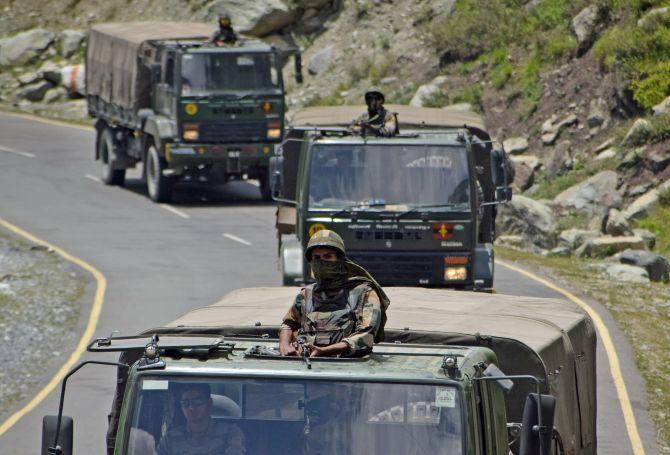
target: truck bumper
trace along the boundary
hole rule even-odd
[[[269,157],[274,154],[275,143],[245,144],[208,144],[186,143],[166,143],[164,153],[169,168],[179,172],[185,169],[201,167],[214,167],[227,174],[254,174],[258,171],[254,168],[267,168],[269,164]]]
[[[467,252],[408,252],[396,251],[392,252],[386,251],[348,251],[347,256],[360,265],[367,269],[376,280],[382,285],[432,286],[449,287],[468,287],[473,285],[473,268],[471,255]],[[445,280],[446,267],[465,268],[465,279]],[[462,258],[465,264],[447,264],[446,258]]]

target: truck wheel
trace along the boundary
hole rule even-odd
[[[171,200],[174,181],[170,178],[163,175],[163,171],[166,167],[166,161],[160,156],[156,147],[153,143],[148,146],[144,168],[147,188],[150,198],[155,202],[168,202]]]
[[[102,179],[105,184],[123,186],[125,179],[125,169],[113,169],[112,161],[114,146],[112,132],[107,126],[102,132],[100,137],[97,142],[99,149],[98,154],[102,164]]]

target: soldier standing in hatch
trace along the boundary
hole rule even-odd
[[[369,134],[384,137],[389,137],[398,133],[398,128],[396,114],[389,111],[384,108],[385,97],[380,88],[372,87],[365,92],[365,99],[368,109],[367,113],[363,114],[352,123],[352,131],[365,135]]]
[[[310,238],[305,254],[313,272],[316,282],[302,289],[284,317],[279,333],[281,355],[289,356],[299,355],[292,341],[294,333],[300,331],[306,336],[311,357],[346,356],[359,356],[369,353],[372,349],[373,342],[382,340],[385,321],[385,311],[389,304],[388,298],[379,285],[366,270],[348,259],[345,254],[344,242],[338,234],[329,230],[320,230]]]
[[[232,26],[231,18],[227,16],[220,16],[218,20],[219,28],[212,36],[209,41],[219,46],[230,45],[235,44],[238,38]]]

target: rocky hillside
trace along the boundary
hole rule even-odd
[[[670,255],[670,57],[670,0],[212,0],[55,0],[51,2],[0,0],[0,101],[7,107],[69,118],[85,118],[85,104],[78,94],[61,86],[72,86],[72,73],[62,69],[81,62],[87,26],[94,22],[139,19],[182,19],[212,21],[219,13],[228,12],[238,30],[278,43],[302,46],[307,73],[303,86],[289,86],[290,107],[360,103],[363,91],[370,85],[381,85],[390,102],[481,111],[492,133],[503,142],[514,163],[516,196],[499,216],[500,243],[548,254],[609,258],[604,263],[615,280],[668,281],[670,267],[664,257]]]

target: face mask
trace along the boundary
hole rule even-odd
[[[346,270],[344,266],[344,262],[340,259],[334,262],[328,262],[316,259],[311,262],[311,267],[315,278],[320,287],[324,289],[332,289],[342,285],[347,276]]]

